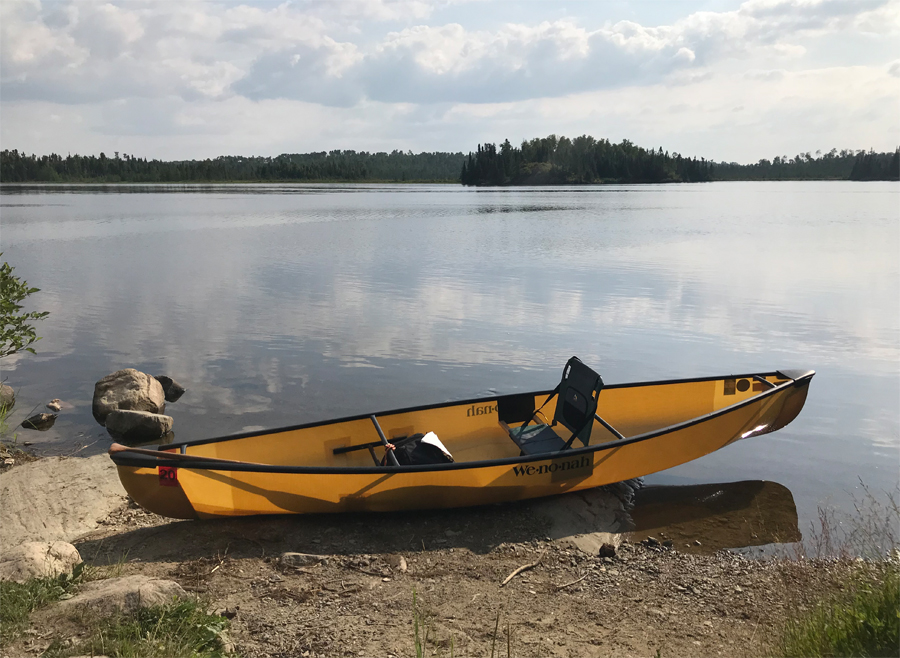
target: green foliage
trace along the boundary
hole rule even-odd
[[[786,155],[776,156],[771,160],[763,159],[754,164],[745,165],[722,162],[715,164],[713,171],[713,180],[897,180],[900,176],[900,150],[890,153],[879,153],[860,151],[833,149],[826,153],[816,152],[815,156],[808,152],[791,157]]]
[[[121,658],[210,658],[227,655],[223,634],[229,622],[224,617],[208,614],[201,602],[190,600],[178,600],[168,604],[139,609],[129,614],[124,613],[92,622],[88,621],[90,636],[84,641],[69,645],[57,641],[48,648],[44,655],[48,658],[64,658],[77,655],[106,655]]]
[[[822,602],[810,613],[787,624],[779,649],[779,655],[787,657],[878,656],[897,656],[900,645],[900,569],[896,563],[889,563],[883,574],[875,574],[859,569],[846,585],[852,594]]]
[[[625,140],[618,144],[585,135],[572,139],[551,135],[522,142],[520,148],[513,147],[507,139],[498,149],[494,144],[479,144],[475,153],[470,153],[463,164],[460,179],[464,185],[535,185],[599,183],[606,182],[629,183],[698,182],[711,180],[712,162],[701,159],[683,157],[677,153],[670,154],[660,149],[645,149]]]
[[[876,153],[870,150],[867,154],[862,152],[858,154],[849,177],[852,180],[900,180],[900,147],[893,154],[887,153]]]
[[[99,182],[103,183],[132,182],[145,183],[271,181],[336,181],[359,182],[387,181],[424,182],[456,182],[464,156],[460,153],[425,152],[417,154],[399,151],[370,153],[345,150],[299,154],[284,154],[274,157],[221,156],[214,159],[181,161],[150,160],[126,154],[109,158],[102,152],[99,157],[71,155],[64,158],[56,154],[42,156],[30,155],[13,150],[3,150],[0,154],[0,180],[4,183],[31,182]]]
[[[84,566],[81,562],[74,568],[72,573],[61,574],[55,577],[35,578],[22,584],[9,581],[0,581],[0,646],[5,645],[20,634],[27,622],[31,612],[68,594],[72,588],[83,580]]]
[[[29,287],[27,282],[21,280],[13,274],[14,268],[4,261],[0,269],[0,321],[2,321],[2,330],[0,330],[0,358],[10,355],[22,350],[34,353],[34,349],[30,346],[39,339],[31,322],[42,319],[47,316],[49,312],[23,312],[21,303],[31,294],[39,292],[39,288]]]

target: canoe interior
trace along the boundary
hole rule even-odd
[[[757,396],[771,387],[749,376],[732,376],[725,378],[613,386],[605,387],[599,398],[598,414],[626,437],[640,435],[694,419]],[[190,455],[287,466],[374,468],[375,464],[368,450],[334,454],[334,449],[379,441],[377,432],[368,415],[341,421],[309,425],[293,429],[165,446],[164,449],[181,448]],[[458,463],[473,462],[517,457],[520,451],[498,425],[497,398],[485,398],[375,415],[388,440],[417,433],[435,432]],[[599,445],[617,438],[595,420],[589,445]],[[549,391],[516,396],[532,398],[536,410],[548,399]],[[776,373],[761,376],[776,385],[790,381]],[[547,418],[552,418],[556,402],[554,398],[542,411]],[[384,452],[380,447],[374,450],[380,459]],[[568,440],[568,433],[561,428],[560,435]],[[509,422],[514,427],[522,422]]]

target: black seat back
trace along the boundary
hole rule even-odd
[[[598,402],[598,396],[604,385],[601,377],[574,355],[565,366],[559,388],[557,405],[554,417],[554,423],[560,423],[579,438],[586,447],[588,445]]]

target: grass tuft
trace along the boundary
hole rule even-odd
[[[123,613],[88,624],[92,632],[88,640],[72,643],[56,641],[44,653],[45,658],[63,658],[80,655],[106,655],[121,658],[214,658],[227,655],[226,641],[223,635],[229,622],[223,617],[208,614],[203,604],[193,600],[178,600],[169,604],[137,609],[134,613]]]
[[[859,656],[864,657],[897,656],[900,645],[900,566],[890,561],[881,569],[875,570],[872,565],[860,565],[848,579],[849,594],[825,600],[808,614],[787,622],[777,654],[786,658],[809,657]]]
[[[34,578],[24,583],[18,583],[10,581],[0,581],[0,646],[4,646],[19,636],[27,624],[30,613],[37,609],[57,600],[68,594],[73,587],[82,581],[84,573],[84,563],[77,564],[71,574],[65,573],[54,577]]]

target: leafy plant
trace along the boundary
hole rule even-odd
[[[2,325],[0,332],[0,358],[22,351],[35,352],[31,345],[41,338],[36,335],[32,322],[46,317],[49,312],[22,312],[22,302],[33,293],[39,292],[38,288],[28,286],[27,282],[14,275],[14,268],[4,261],[0,269],[0,321]]]

